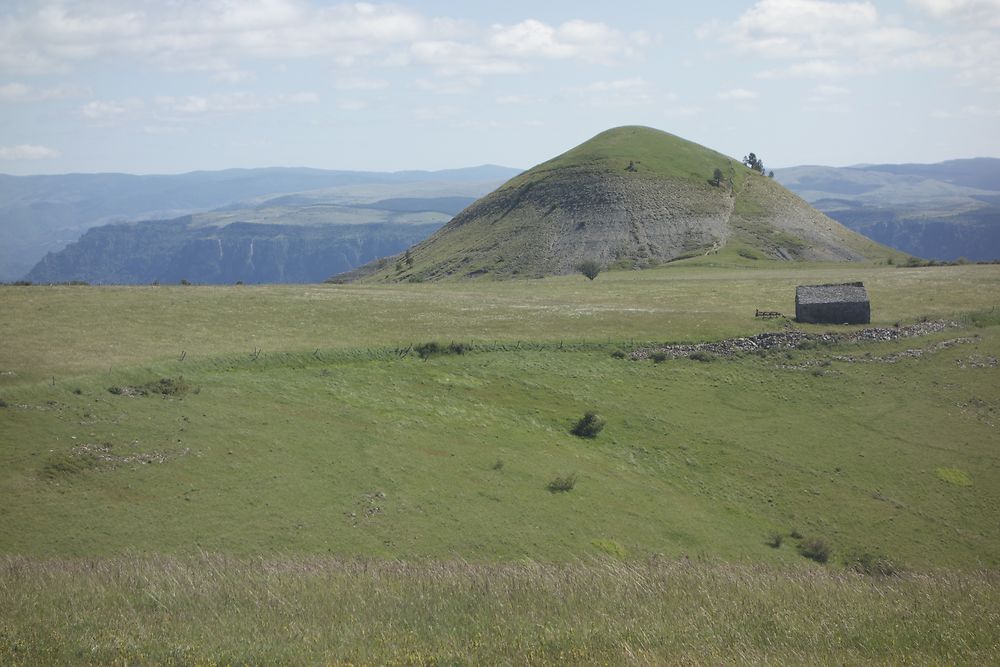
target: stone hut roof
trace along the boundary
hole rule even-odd
[[[862,282],[853,283],[814,285],[805,285],[796,287],[796,304],[845,303],[852,303],[865,302],[869,300]]]

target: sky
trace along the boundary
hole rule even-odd
[[[697,2],[545,0],[418,1],[349,3],[319,0],[97,0],[74,2],[3,0],[0,4],[0,172],[14,175],[79,172],[174,173],[242,167],[291,166],[352,170],[444,169],[489,164],[527,168],[567,150],[608,128],[636,124],[659,128],[737,158],[754,151],[769,169],[810,163],[837,166],[865,163],[935,162],[949,159],[1000,156],[1000,0],[940,0],[854,1],[778,0]]]

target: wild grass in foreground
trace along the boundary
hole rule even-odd
[[[204,554],[190,558],[152,557],[93,560],[35,560],[9,556],[0,560],[0,662],[6,665],[287,664],[817,664],[997,664],[1000,659],[1000,574],[995,571],[913,573],[876,579],[848,572],[684,561],[593,561],[556,565],[527,562],[487,565],[456,561],[424,563],[314,558],[267,560],[234,559]]]

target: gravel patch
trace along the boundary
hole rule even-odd
[[[906,326],[885,328],[875,327],[844,333],[832,333],[814,334],[792,329],[779,332],[768,332],[749,337],[732,338],[714,342],[691,344],[674,344],[637,348],[630,353],[629,357],[634,360],[648,359],[655,354],[661,354],[672,359],[687,357],[696,352],[708,352],[717,356],[724,357],[761,351],[778,351],[791,350],[818,345],[830,345],[852,343],[886,342],[938,333],[959,326],[955,321],[940,320],[924,322]],[[872,360],[873,358],[859,359],[844,357],[843,361]],[[969,342],[969,339],[955,339],[952,345],[958,342]]]

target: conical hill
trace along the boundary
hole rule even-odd
[[[431,280],[467,277],[530,277],[570,273],[584,260],[595,260],[604,266],[647,266],[684,257],[713,252],[729,245],[738,246],[744,255],[791,260],[859,261],[898,254],[853,232],[819,212],[778,183],[721,154],[668,133],[645,127],[628,126],[608,130],[567,152],[518,175],[487,196],[477,200],[429,238],[410,249],[407,261],[385,261],[343,276],[350,280],[368,276],[377,280]],[[712,183],[716,168],[723,173],[718,185]]]

